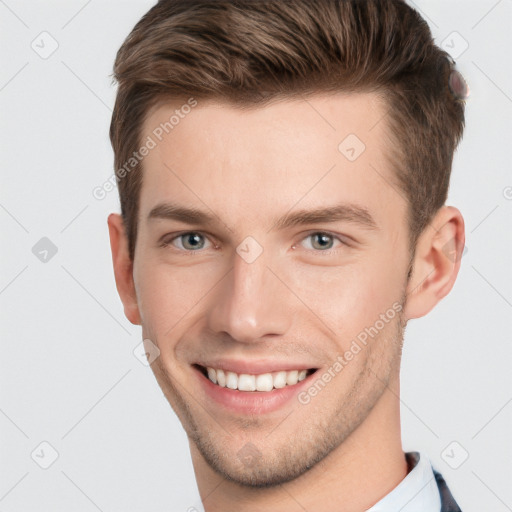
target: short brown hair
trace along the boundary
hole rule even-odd
[[[390,158],[398,189],[407,198],[409,207],[409,238],[412,252],[420,235],[447,198],[453,155],[464,130],[464,101],[452,95],[448,84],[453,62],[446,53],[435,45],[428,25],[422,17],[402,0],[217,0],[161,0],[141,18],[118,51],[114,67],[118,88],[110,129],[116,169],[120,169],[140,146],[141,129],[149,109],[163,99],[193,98],[224,100],[238,106],[256,106],[272,100],[325,92],[376,92],[382,95],[389,110],[385,120],[390,128]],[[122,215],[128,237],[130,257],[134,259],[140,191],[143,177],[142,162],[138,162],[130,172],[117,173]]]

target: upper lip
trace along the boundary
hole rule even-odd
[[[273,372],[299,370],[307,370],[315,367],[311,365],[298,362],[294,363],[289,361],[261,360],[249,361],[245,360],[231,360],[224,359],[207,362],[199,362],[195,364],[205,367],[209,367],[215,369],[220,369],[239,374],[251,374],[255,375]]]

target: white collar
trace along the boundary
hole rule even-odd
[[[441,508],[440,494],[430,461],[426,455],[422,452],[411,452],[407,455],[415,465],[413,468],[406,476],[392,491],[366,512],[439,512]]]

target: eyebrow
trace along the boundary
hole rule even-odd
[[[285,214],[284,216],[274,221],[272,230],[282,230],[301,225],[327,223],[339,221],[343,221],[359,225],[364,228],[372,230],[378,230],[377,224],[367,208],[349,203],[332,206],[324,207],[308,210],[300,210]],[[204,225],[211,226],[220,223],[217,216],[196,208],[191,208],[171,203],[163,203],[154,207],[150,212],[147,218],[148,222],[153,219],[160,219],[181,221],[190,225]]]

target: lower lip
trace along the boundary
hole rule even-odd
[[[294,385],[287,385],[283,388],[273,390],[269,392],[246,392],[219,386],[211,381],[198,369],[194,367],[194,371],[198,376],[200,382],[207,396],[230,411],[243,414],[258,414],[269,413],[282,407],[310,384],[310,379],[316,372],[309,375],[303,380]]]

